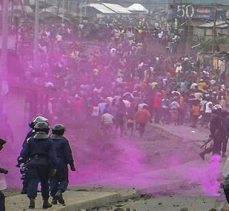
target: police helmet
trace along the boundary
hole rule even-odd
[[[221,105],[217,104],[213,106],[212,109],[212,113],[219,114],[221,113],[221,109],[222,109]]]
[[[65,128],[63,124],[58,124],[54,125],[54,127],[52,129],[52,133],[58,135],[63,135],[65,131]]]
[[[42,116],[39,116],[35,117],[31,123],[28,125],[32,128],[35,128],[33,127],[37,124],[35,123],[42,122],[47,122],[48,124],[48,119]]]
[[[49,126],[47,122],[37,122],[34,127],[35,132],[44,132],[48,133],[49,131]]]
[[[222,108],[222,106],[218,104],[217,104],[213,106],[213,110],[221,110]]]

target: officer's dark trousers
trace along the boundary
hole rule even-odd
[[[5,211],[5,198],[4,194],[0,191],[0,211]]]
[[[65,192],[67,188],[69,182],[68,179],[68,169],[67,165],[59,165],[56,172],[55,176],[50,179],[50,194],[53,198],[59,189],[60,190],[63,192]]]
[[[29,167],[28,165],[28,170],[27,174],[28,182],[27,196],[30,198],[35,199],[37,195],[39,181],[41,184],[41,191],[43,199],[46,200],[49,198],[49,167],[46,165],[30,165]]]
[[[213,142],[213,152],[211,153],[221,155],[221,151],[222,139],[224,137],[219,136],[218,137],[214,137]]]
[[[223,139],[222,146],[222,153],[224,156],[227,150],[228,138],[229,137],[226,137]]]
[[[228,188],[224,188],[224,192],[226,197],[227,202],[229,203],[229,189]]]

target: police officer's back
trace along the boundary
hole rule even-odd
[[[221,155],[221,152],[222,142],[225,137],[225,131],[223,125],[223,119],[221,115],[221,107],[214,106],[212,111],[212,115],[210,123],[210,132],[213,139],[213,154],[217,154]]]
[[[50,183],[51,196],[53,197],[52,203],[57,205],[57,201],[62,204],[65,204],[62,194],[67,189],[68,183],[68,164],[69,164],[72,171],[76,171],[75,170],[74,162],[71,149],[68,140],[63,136],[65,131],[65,127],[61,124],[58,124],[53,127],[52,131],[52,135],[50,137],[53,141],[55,148],[57,156],[57,163],[58,161],[57,171],[55,175],[51,178]]]
[[[225,136],[223,140],[222,149],[222,155],[223,157],[227,156],[225,155],[227,150],[227,146],[229,134],[229,110],[225,109],[222,109],[221,113],[222,117],[222,120],[224,132]]]
[[[49,127],[46,122],[38,122],[34,127],[36,134],[28,140],[20,154],[21,160],[28,159],[28,161],[26,165],[27,169],[28,186],[27,195],[30,199],[30,203],[29,208],[35,208],[35,199],[37,195],[37,191],[38,183],[41,182],[41,186],[42,196],[44,201],[43,206],[44,209],[51,207],[51,204],[48,203],[49,193],[49,182],[48,184],[49,179],[50,169],[55,169],[57,164],[56,154],[52,140],[48,137]]]
[[[36,134],[36,132],[34,128],[37,123],[40,122],[44,122],[48,123],[48,119],[42,116],[36,116],[29,124],[29,126],[31,129],[26,136],[26,138],[24,139],[22,147],[24,148],[28,140]],[[17,167],[20,167],[20,171],[22,175],[21,179],[22,179],[23,183],[22,181],[22,187],[23,185],[21,192],[22,194],[26,194],[27,193],[27,189],[28,183],[26,173],[25,163],[23,164],[22,163],[19,159],[18,161],[19,165],[18,163]],[[26,162],[25,158],[24,161],[24,162]]]

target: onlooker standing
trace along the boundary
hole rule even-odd
[[[203,126],[204,124],[207,128],[210,121],[212,113],[213,103],[210,101],[208,101],[205,105],[205,107],[203,115]]]
[[[161,92],[157,92],[153,99],[153,105],[154,119],[155,123],[159,123],[160,122],[161,114],[161,106],[162,96]]]
[[[169,106],[170,110],[169,109],[170,113],[172,122],[176,125],[178,124],[178,114],[180,106],[180,104],[174,99],[170,104]]]
[[[121,98],[118,103],[117,108],[116,115],[115,113],[115,118],[116,130],[120,129],[120,136],[123,136],[126,118],[126,107],[122,99],[123,98]]]
[[[145,131],[146,124],[150,121],[151,117],[151,115],[149,111],[147,110],[147,106],[143,106],[143,108],[138,110],[135,115],[135,120],[137,125],[136,126],[139,131],[140,136],[142,137]]]
[[[167,124],[171,121],[170,120],[169,106],[170,102],[169,99],[166,95],[163,99],[162,97],[161,106],[161,120],[163,124]]]
[[[193,104],[191,108],[191,114],[192,124],[191,126],[195,128],[197,126],[198,118],[200,115],[200,105],[198,100],[196,100]]]
[[[108,138],[108,134],[112,134],[113,132],[114,120],[114,116],[109,113],[108,112],[105,108],[103,115],[101,117],[101,125],[104,137],[107,138]]]

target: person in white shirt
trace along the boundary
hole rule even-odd
[[[204,117],[203,121],[206,126],[209,124],[212,112],[213,104],[211,101],[209,101],[205,104]]]
[[[101,117],[101,126],[102,132],[104,136],[105,137],[111,136],[109,135],[113,133],[114,117],[114,116],[109,113],[107,113],[109,112],[105,109],[102,116]]]
[[[113,125],[114,121],[114,119],[113,115],[112,115],[105,110],[104,113],[101,118],[102,125],[107,126],[109,127]]]
[[[205,113],[210,113],[211,114],[212,113],[213,103],[210,101],[209,100],[206,104],[205,111]]]

